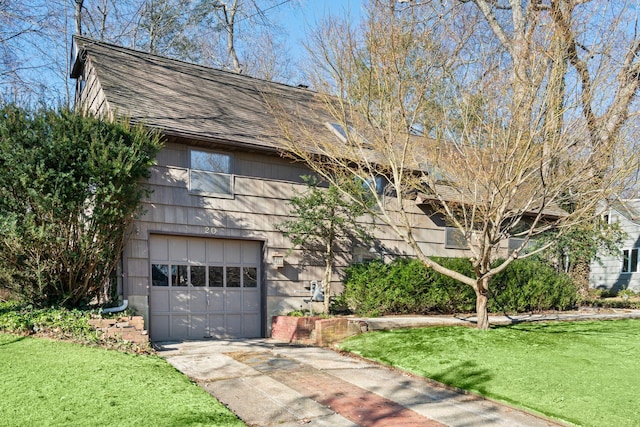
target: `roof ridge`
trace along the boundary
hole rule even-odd
[[[289,89],[317,94],[317,91],[304,87],[295,86],[290,84],[268,80],[245,74],[239,73],[221,68],[205,65],[151,53],[136,49],[109,42],[97,40],[86,36],[76,34],[73,37],[74,44],[76,40],[87,44],[91,44],[104,46],[105,48],[118,50],[122,52],[150,57],[157,61],[160,60],[183,64],[187,66],[200,68],[200,69],[218,72],[226,74],[231,77],[259,82],[268,85],[280,86]]]

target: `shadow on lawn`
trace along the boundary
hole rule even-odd
[[[599,335],[603,333],[620,333],[620,323],[615,323],[618,321],[606,320],[599,321],[562,322],[519,323],[521,324],[495,326],[496,329],[504,328],[516,332],[546,334],[565,334],[569,333],[575,335]]]
[[[467,390],[478,392],[483,394],[486,391],[485,384],[493,379],[488,370],[478,368],[476,363],[472,361],[466,361],[449,367],[443,371],[429,376],[433,380]]]
[[[18,342],[23,340],[26,338],[23,336],[4,335],[6,336],[0,337],[0,347]]]

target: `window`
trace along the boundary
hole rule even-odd
[[[456,228],[452,227],[445,227],[445,247],[449,249],[468,249],[468,244],[467,240],[462,232]]]
[[[622,273],[630,273],[637,272],[638,262],[638,247],[633,249],[623,250]]]
[[[190,150],[190,191],[193,193],[209,195],[232,195],[233,191],[232,184],[233,180],[232,171],[232,158],[229,154],[209,152],[196,150]]]
[[[200,287],[206,285],[206,266],[190,266],[190,282],[192,286],[196,286]]]
[[[373,191],[375,188],[375,193],[379,195],[383,195],[386,189],[389,184],[386,178],[380,175],[376,175],[373,179],[370,178],[363,182],[363,188],[367,191]]]
[[[226,267],[226,283],[227,287],[241,287],[241,278],[240,267]]]
[[[224,287],[224,267],[220,266],[209,266],[209,287]]]
[[[509,256],[513,251],[520,248],[525,239],[521,238],[517,238],[511,237],[508,241],[508,252]],[[529,251],[535,243],[535,240],[529,240],[527,244],[525,245],[520,254],[521,255]]]
[[[254,266],[230,266],[226,267],[222,266],[188,265],[176,264],[177,265],[161,264],[152,264],[152,286],[156,287],[160,286],[165,287],[192,287],[229,288],[254,288],[258,287],[259,280],[258,276],[259,272],[258,268]]]
[[[188,265],[171,265],[171,286],[188,286]]]
[[[169,266],[165,264],[152,264],[152,286],[169,286]]]
[[[255,267],[243,267],[243,286],[246,287],[253,287],[253,288],[257,287],[258,280],[257,277],[257,268]]]
[[[359,143],[366,146],[371,146],[370,142],[368,141],[351,126],[347,126],[347,131],[340,123],[335,123],[325,122],[325,125],[337,136],[339,140],[345,143],[349,141],[352,143]]]

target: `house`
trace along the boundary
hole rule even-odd
[[[615,292],[627,289],[640,293],[640,274],[638,252],[640,248],[640,199],[618,201],[601,214],[604,221],[610,224],[618,223],[620,227],[627,235],[619,253],[614,255],[602,254],[599,260],[592,262],[590,268],[590,287]]]
[[[73,40],[70,76],[76,80],[76,107],[104,117],[122,116],[160,130],[167,141],[148,180],[152,193],[144,203],[144,214],[136,221],[123,255],[120,291],[132,308],[143,315],[153,340],[192,339],[207,337],[268,337],[271,316],[308,306],[310,282],[322,278],[322,266],[303,265],[301,252],[295,251],[282,262],[291,245],[274,226],[287,218],[289,197],[306,189],[300,176],[311,173],[304,164],[282,157],[278,143],[280,128],[266,99],[276,98],[287,112],[321,137],[338,141],[329,115],[324,113],[318,95],[312,91],[165,58],[77,36]],[[413,232],[426,253],[436,256],[465,256],[467,252],[455,231],[427,215],[416,205],[415,213],[420,222]],[[412,250],[388,229],[377,227],[376,234],[378,240],[372,248],[355,246],[344,251],[339,262],[342,266],[369,257],[379,248],[392,255],[412,255]]]

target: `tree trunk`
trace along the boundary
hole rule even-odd
[[[324,313],[329,314],[330,304],[331,287],[332,273],[332,259],[327,258],[325,266],[325,271],[323,277],[324,304]]]
[[[477,328],[483,330],[489,329],[489,320],[487,307],[488,299],[488,278],[483,278],[478,280],[477,285],[474,289],[476,296],[476,306]]]
[[[327,237],[325,259],[325,269],[323,277],[324,303],[324,313],[329,314],[330,303],[331,287],[332,273],[334,257],[334,250],[335,234],[334,227],[331,226]],[[331,209],[332,219],[335,214],[335,209]]]
[[[476,306],[477,324],[477,328],[484,330],[489,329],[489,321],[487,309],[487,303],[488,299],[486,293],[482,294],[476,291]]]

